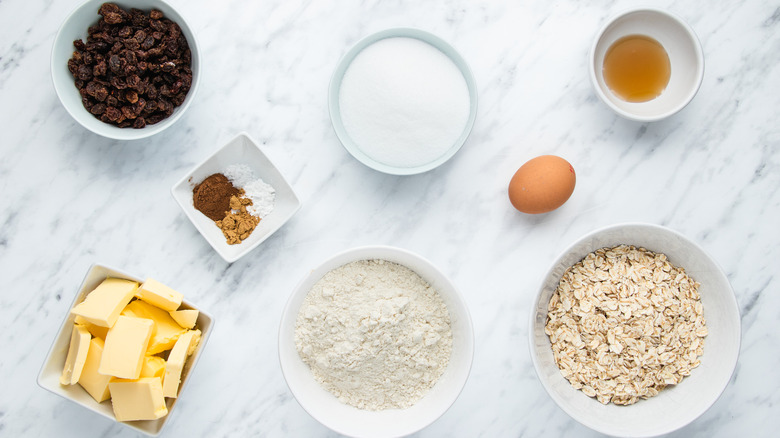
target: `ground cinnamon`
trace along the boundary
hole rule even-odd
[[[193,189],[193,199],[194,207],[215,222],[224,219],[230,211],[230,203],[231,197],[238,195],[239,191],[228,179],[226,176],[220,173],[216,173],[208,177]]]

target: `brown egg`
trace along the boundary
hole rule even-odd
[[[518,210],[525,213],[534,214],[544,213],[554,210],[564,204],[569,198],[573,192],[576,180],[575,171],[569,162],[557,156],[551,155],[544,155],[531,159],[519,168],[510,181],[508,189],[509,198],[513,206]]]

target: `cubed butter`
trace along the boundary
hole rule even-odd
[[[169,354],[165,367],[165,374],[163,380],[163,395],[167,397],[177,398],[182,371],[190,350],[190,346],[195,339],[196,334],[199,341],[200,330],[196,331],[190,331],[180,336]]]
[[[142,300],[169,312],[177,309],[181,304],[183,298],[182,294],[156,280],[148,278],[137,291],[136,296]]]
[[[71,336],[70,343],[63,371],[60,377],[60,383],[63,385],[72,385],[77,383],[81,375],[85,363],[87,359],[90,343],[91,335],[87,329],[83,325],[74,324]]]
[[[98,326],[109,328],[113,326],[122,310],[134,296],[138,288],[138,283],[133,281],[115,278],[107,278],[95,289],[87,295],[84,301],[75,306],[71,311],[72,314],[80,316],[89,322]]]
[[[104,342],[108,331],[108,327],[102,327],[91,323],[84,318],[80,316],[76,315],[73,321],[77,324],[83,325],[93,336],[102,339]]]
[[[191,331],[192,335],[192,339],[190,342],[189,347],[187,351],[188,356],[192,355],[199,344],[201,337],[202,333],[201,330],[197,329]]]
[[[189,329],[194,328],[199,314],[199,310],[189,309],[185,309],[181,310],[177,310],[170,312],[171,317],[182,327]]]
[[[148,355],[154,355],[172,348],[179,336],[188,330],[178,325],[168,312],[144,301],[139,300],[135,300],[129,303],[122,312],[123,315],[149,319],[154,321],[154,329],[146,353]]]
[[[146,377],[135,380],[112,379],[109,386],[114,414],[118,421],[153,420],[165,416],[168,412],[163,395],[160,377]]]
[[[99,373],[125,379],[139,379],[144,358],[155,323],[149,319],[138,318],[120,315],[114,325],[108,332],[99,368]]]
[[[165,366],[166,361],[162,358],[157,356],[145,356],[141,372],[140,377],[158,377],[162,378],[164,376]]]
[[[110,398],[109,383],[112,377],[101,374],[98,371],[104,348],[104,340],[96,337],[91,339],[88,355],[78,382],[87,392],[94,399],[99,403],[104,401]]]

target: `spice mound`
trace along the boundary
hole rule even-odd
[[[228,179],[225,175],[218,173],[208,177],[194,188],[193,193],[193,201],[195,208],[214,221],[218,221],[224,218],[227,211],[231,210],[231,199],[236,196],[239,192]]]
[[[193,188],[193,204],[196,209],[213,221],[222,231],[227,243],[231,245],[239,244],[249,237],[263,218],[273,211],[275,199],[275,189],[256,177],[249,166],[241,164],[236,164],[227,167],[223,173],[212,174]]]
[[[687,275],[684,269],[670,264],[665,255],[633,246],[621,245],[616,247],[600,249],[591,253],[564,273],[548,305],[548,314],[545,332],[550,339],[555,360],[562,374],[575,388],[605,404],[629,405],[656,395],[667,386],[678,384],[700,364],[699,356],[703,354],[704,337],[708,334],[697,282]]]
[[[101,17],[97,24],[89,27],[87,41],[74,40],[75,51],[66,65],[74,78],[85,108],[101,121],[121,127],[143,128],[148,125],[157,123],[172,115],[176,107],[182,105],[192,85],[191,54],[189,45],[178,24],[164,17],[162,11],[152,10],[148,13],[134,8],[127,11],[112,3],[104,3],[97,12]]]
[[[357,408],[367,410],[403,409],[414,405],[434,386],[448,365],[452,349],[452,335],[449,312],[438,292],[412,270],[398,264],[382,260],[361,260],[344,265],[327,273],[311,288],[300,309],[296,320],[295,341],[299,356],[310,368],[315,379],[342,402]]]

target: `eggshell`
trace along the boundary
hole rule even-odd
[[[509,183],[508,192],[510,201],[515,208],[522,212],[532,214],[545,213],[556,209],[565,203],[570,197],[573,192],[576,181],[576,174],[570,163],[561,157],[550,155],[544,155],[532,159],[521,166],[514,175]]]

